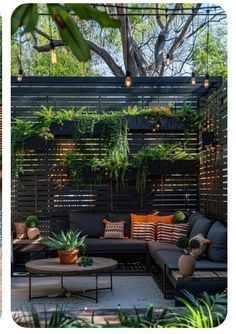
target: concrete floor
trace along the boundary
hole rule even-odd
[[[174,300],[165,300],[161,292],[151,276],[147,275],[143,276],[113,276],[113,291],[107,290],[99,291],[99,302],[97,305],[95,301],[89,299],[69,297],[70,298],[43,298],[32,300],[30,304],[28,301],[28,278],[24,277],[16,277],[12,279],[12,312],[18,311],[21,306],[26,306],[32,304],[40,311],[46,306],[47,310],[51,311],[55,309],[57,305],[65,305],[66,309],[73,311],[84,310],[115,309],[120,308],[125,309],[129,309],[134,307],[139,308],[145,308],[151,304],[158,308],[168,308],[174,306]],[[33,288],[32,293],[36,296],[41,294],[48,295],[56,294],[60,286],[60,278],[33,278]],[[71,290],[94,288],[95,284],[95,279],[92,277],[84,277],[74,278],[69,277],[64,279],[64,285]],[[99,279],[99,286],[104,287],[109,285],[109,276],[101,276]]]

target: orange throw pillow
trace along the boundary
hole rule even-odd
[[[158,218],[157,222],[169,224],[172,224],[173,222],[172,220],[174,219],[174,215],[167,215],[163,216],[158,216]]]
[[[148,215],[144,215],[132,214],[133,213],[130,214],[131,218],[131,223],[138,222],[143,222],[141,223],[146,222],[148,221],[147,218]]]
[[[156,224],[159,220],[159,216],[155,214],[148,214],[147,217],[147,221],[150,222],[156,222]]]

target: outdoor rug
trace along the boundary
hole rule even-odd
[[[153,279],[151,275],[125,276],[113,276],[113,291],[107,290],[99,291],[99,300],[98,304],[93,300],[86,299],[82,297],[74,297],[64,298],[60,297],[56,298],[52,297],[48,298],[33,299],[30,304],[28,301],[28,277],[22,277],[12,278],[12,310],[13,312],[17,310],[23,305],[27,305],[34,304],[41,311],[45,304],[49,312],[55,309],[56,305],[65,305],[67,309],[74,310],[87,310],[110,309],[128,309],[136,307],[137,308],[145,308],[152,303],[156,308],[174,307],[174,300],[165,300],[160,290]],[[39,278],[33,278],[32,283],[32,292],[33,296],[46,295],[52,295],[57,293],[60,286],[60,278],[52,277],[48,278],[43,277]],[[63,279],[65,287],[72,290],[76,290],[79,288],[80,290],[93,289],[95,286],[95,277],[68,277]],[[109,276],[99,276],[99,287],[105,287],[109,285]],[[90,296],[94,296],[94,292],[89,292]]]

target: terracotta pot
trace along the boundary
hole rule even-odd
[[[79,251],[80,250],[67,251],[69,250],[58,250],[58,255],[60,259],[60,263],[63,264],[74,264],[76,263]]]
[[[38,228],[34,227],[35,228],[29,228],[27,229],[27,233],[28,239],[33,240],[31,239],[36,239],[40,237],[40,230]]]
[[[192,276],[194,272],[195,268],[195,258],[193,256],[189,255],[181,255],[178,262],[178,265],[180,273],[184,276]]]

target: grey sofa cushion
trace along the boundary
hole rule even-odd
[[[89,237],[96,238],[98,238],[104,234],[104,225],[102,221],[106,216],[107,215],[103,213],[91,212],[70,212],[69,215],[70,229],[74,230],[79,229],[77,230],[83,231],[81,232]]]
[[[155,256],[154,261],[161,266],[162,270],[163,269],[165,264],[169,269],[175,270],[178,270],[178,263],[179,257],[183,254],[179,251],[157,251]],[[226,270],[228,265],[224,262],[218,262],[218,263],[211,261],[207,259],[198,259],[200,260],[196,260],[196,270]]]
[[[207,235],[207,239],[211,240],[211,243],[208,249],[207,255],[210,260],[216,262],[226,262],[227,260],[227,228],[225,225],[218,221],[216,221],[211,227]]]
[[[197,218],[202,214],[197,211],[194,212],[190,215],[188,220],[189,228],[189,233],[190,233],[197,219]]]
[[[189,238],[191,238],[201,233],[202,234],[204,238],[206,238],[209,231],[211,227],[214,222],[214,221],[207,218],[203,215],[199,213],[197,216],[192,228],[189,235]],[[191,220],[190,223],[192,223]]]
[[[124,212],[126,213],[108,213],[108,219],[113,222],[122,221],[126,221],[125,227],[124,228],[124,232],[125,236],[131,237],[131,226],[130,213]]]
[[[110,253],[130,253],[134,252],[141,253],[146,253],[148,250],[148,246],[147,241],[138,240],[124,239],[106,239],[88,238],[86,242],[87,248],[87,252],[90,253],[94,253],[98,252],[111,254]]]
[[[156,252],[161,250],[166,251],[179,251],[179,249],[175,244],[167,243],[161,243],[157,241],[149,241],[148,243],[148,247],[150,255],[154,258],[156,254]]]

